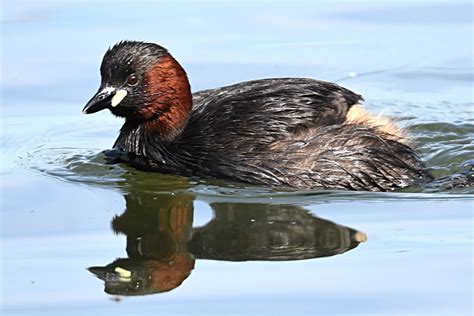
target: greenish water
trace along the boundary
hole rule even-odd
[[[124,165],[106,165],[102,151],[112,146],[122,122],[105,112],[89,117],[79,113],[99,84],[98,66],[107,47],[120,39],[139,39],[161,43],[185,66],[195,91],[256,78],[287,76],[310,77],[337,82],[365,96],[367,109],[395,117],[410,133],[423,159],[438,178],[469,170],[474,158],[473,31],[471,2],[352,2],[348,1],[246,2],[107,2],[3,1],[2,6],[1,147],[1,315],[81,315],[93,312],[107,315],[154,314],[298,314],[471,315],[473,311],[473,187],[424,187],[386,193],[277,190],[218,180],[187,178],[140,172]]]

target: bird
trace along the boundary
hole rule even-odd
[[[334,83],[308,78],[272,78],[252,80],[193,93],[185,70],[166,48],[154,43],[125,40],[117,43],[107,50],[100,65],[101,83],[99,89],[83,108],[83,113],[88,114],[107,109],[114,115],[126,119],[112,148],[123,153],[121,161],[141,170],[207,178],[215,178],[270,187],[323,190],[390,191],[426,182],[432,177],[412,145],[406,132],[388,117],[373,115],[364,108],[362,96]]]

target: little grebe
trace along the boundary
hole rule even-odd
[[[303,78],[284,78],[255,80],[224,87],[192,93],[185,71],[166,49],[156,44],[123,40],[107,51],[103,59],[100,70],[102,79],[100,88],[83,109],[83,113],[93,113],[107,108],[115,115],[126,118],[114,148],[126,153],[128,162],[136,168],[176,174],[223,178],[263,185],[319,189],[387,191],[426,181],[430,176],[403,134],[390,120],[370,115],[360,106],[363,97],[333,83]]]

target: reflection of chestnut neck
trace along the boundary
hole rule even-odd
[[[185,71],[171,55],[167,54],[158,61],[149,71],[146,76],[146,80],[147,84],[145,92],[151,106],[144,107],[139,110],[141,117],[146,120],[144,124],[147,131],[159,134],[163,141],[171,141],[181,133],[187,122],[192,106],[192,98],[191,89]]]
[[[162,292],[171,290],[179,286],[190,274],[194,268],[195,260],[190,253],[174,256],[171,261],[167,262],[152,260],[148,260],[144,262],[144,265],[150,273],[150,282],[149,287],[153,289],[158,289]]]

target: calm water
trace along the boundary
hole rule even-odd
[[[79,111],[99,85],[98,66],[107,47],[120,39],[138,39],[157,42],[167,47],[187,70],[194,91],[256,78],[287,76],[313,77],[337,82],[364,95],[369,110],[394,116],[411,132],[424,160],[438,177],[466,171],[474,160],[473,31],[472,2],[386,1],[382,2],[320,1],[170,2],[70,1],[2,1],[1,124],[1,315],[58,315],[255,314],[282,314],[473,315],[473,188],[415,188],[393,193],[282,191],[215,180],[185,178],[142,173],[122,165],[106,165],[101,151],[112,146],[122,122],[106,112],[84,117]]]

